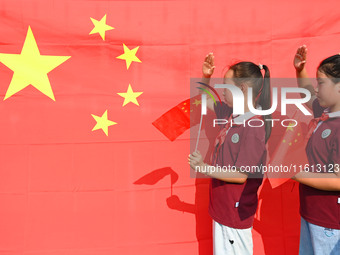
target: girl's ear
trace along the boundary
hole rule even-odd
[[[337,93],[339,93],[340,95],[340,82],[339,82],[335,84]]]

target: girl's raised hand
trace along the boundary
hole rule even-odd
[[[305,45],[303,45],[298,48],[294,58],[294,66],[297,72],[301,72],[304,69],[306,61],[307,55],[307,46]]]
[[[209,78],[211,77],[213,73],[215,68],[214,63],[214,58],[213,53],[209,53],[205,58],[202,69],[203,73],[203,75],[205,78]]]

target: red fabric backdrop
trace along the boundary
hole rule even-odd
[[[339,51],[340,25],[338,1],[291,1],[253,0],[241,1],[101,1],[79,0],[0,0],[0,98],[0,255],[31,255],[186,254],[212,255],[211,234],[211,221],[207,213],[208,197],[208,179],[191,179],[186,159],[190,150],[188,130],[172,143],[150,123],[189,97],[190,77],[200,77],[202,61],[208,52],[214,51],[216,64],[215,76],[221,76],[224,68],[234,60],[247,60],[268,65],[273,77],[294,77],[292,60],[296,47],[307,43],[309,50],[307,70],[313,75],[320,60]],[[260,204],[254,225],[254,254],[298,254],[299,226],[297,185],[290,181],[273,190],[267,179],[259,192]],[[52,89],[55,101],[32,86],[27,86],[5,99],[6,93],[10,85],[18,88],[19,84],[13,81],[19,59],[15,58],[9,65],[10,56],[21,54],[30,25],[41,56],[70,56],[67,60],[48,71],[48,85]],[[90,34],[95,25],[90,18],[100,21],[106,13],[106,24],[114,28],[105,32],[105,40],[97,33]],[[108,136],[101,129],[91,131],[98,123],[92,115],[101,117],[106,110],[108,119],[116,123],[108,127]],[[123,43],[131,50],[139,47],[135,55],[141,62],[133,61],[128,69],[125,60],[116,58],[124,53]],[[136,98],[138,105],[131,102],[123,106],[124,98],[116,93],[127,93],[129,83],[134,92],[144,92]],[[30,73],[24,73],[21,79],[29,83]],[[33,67],[40,70],[44,68],[44,58],[41,66]]]

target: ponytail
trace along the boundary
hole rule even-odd
[[[270,79],[270,73],[269,68],[265,65],[260,66],[262,67],[265,72],[263,79],[263,82],[262,87],[259,92],[259,95],[258,102],[254,102],[261,106],[263,110],[266,110],[271,108],[271,98]],[[272,127],[270,121],[266,121],[267,119],[271,119],[271,114],[263,116],[265,125],[265,133],[266,131],[265,141],[267,142],[271,134],[271,131]]]

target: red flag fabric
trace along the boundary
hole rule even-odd
[[[199,123],[200,119],[201,107],[201,103],[200,96],[196,96],[186,100],[182,102],[165,113],[152,123],[155,127],[167,137],[170,141],[174,141],[174,140],[188,129]]]
[[[303,166],[308,163],[308,160],[305,152],[305,148],[307,143],[306,133],[307,133],[306,125],[303,121],[303,116],[300,110],[296,110],[291,119],[298,121],[289,123],[285,130],[284,134],[281,137],[280,141],[271,157],[269,161],[268,167],[267,176],[272,187],[275,188],[279,186],[288,180],[295,175],[304,168]]]
[[[149,185],[153,185],[155,184],[166,176],[170,175],[171,185],[173,185],[178,179],[178,174],[170,168],[169,167],[165,167],[165,168],[158,169],[151,172],[134,182],[134,184],[140,184],[138,185],[144,184]]]
[[[179,254],[212,254],[212,237],[211,220],[208,214],[208,179],[191,179],[187,159],[190,149],[190,133],[184,130],[180,137],[172,142],[151,124],[155,120],[182,101],[189,98],[190,78],[201,77],[202,60],[207,53],[213,51],[215,56],[215,77],[221,77],[226,66],[236,59],[269,65],[272,77],[291,77],[295,75],[292,59],[298,46],[307,43],[309,51],[307,70],[313,76],[321,59],[339,52],[339,19],[334,11],[337,1],[273,1],[269,0],[249,1],[163,1],[13,0],[0,0],[1,23],[0,30],[0,111],[0,255],[46,255]],[[288,181],[274,190],[266,180],[259,194],[261,199],[253,232],[255,254],[293,254],[298,252],[299,233],[298,196],[294,184]],[[150,174],[159,169],[165,169],[154,175]],[[138,179],[144,184],[135,184]]]

